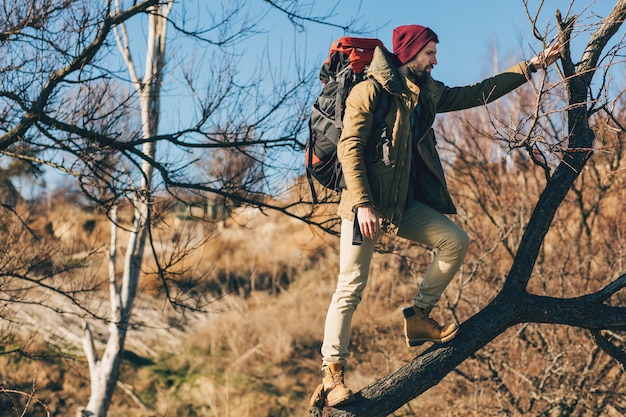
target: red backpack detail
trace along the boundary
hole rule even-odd
[[[331,44],[329,56],[324,64],[327,65],[331,63],[332,56],[337,52],[347,55],[349,59],[349,66],[354,73],[362,73],[370,63],[373,57],[374,49],[378,46],[383,47],[383,43],[379,39],[373,38],[342,37]]]

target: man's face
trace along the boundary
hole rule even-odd
[[[437,63],[436,55],[437,51],[436,42],[431,40],[413,59],[406,64],[409,72],[415,80],[419,82],[425,79],[426,76],[430,73],[432,69]]]

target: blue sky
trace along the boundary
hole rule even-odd
[[[430,27],[439,35],[438,64],[433,71],[432,76],[450,86],[471,84],[532,56],[543,47],[532,35],[532,28],[523,5],[526,1],[531,15],[537,14],[537,24],[542,33],[548,31],[550,37],[556,36],[555,12],[558,7],[564,15],[575,13],[582,14],[580,23],[591,24],[608,15],[615,2],[611,0],[575,0],[572,11],[568,12],[571,0],[454,0],[425,1],[410,0],[297,0],[304,12],[314,16],[328,16],[327,21],[340,25],[352,20],[356,21],[355,27],[363,33],[345,32],[340,28],[308,22],[301,31],[290,23],[284,14],[273,9],[263,0],[239,0],[250,19],[259,21],[255,28],[259,33],[237,44],[230,50],[239,60],[238,67],[242,80],[272,68],[274,78],[294,80],[296,71],[304,72],[318,69],[325,58],[332,41],[344,35],[378,37],[392,50],[392,29],[400,25],[419,24]],[[173,15],[176,21],[192,27],[198,25],[205,28],[211,25],[211,14],[218,20],[222,7],[233,7],[238,2],[231,0],[208,2],[204,0],[182,0],[174,6]],[[181,75],[171,74],[166,78],[164,110],[170,105],[177,116],[167,110],[161,126],[166,130],[177,128],[165,118],[182,121],[192,113],[184,110],[193,97],[175,87]],[[210,48],[205,44],[191,45],[170,29],[168,51],[177,55],[171,62],[170,70],[210,57]],[[575,55],[580,55],[582,42],[588,41],[588,36],[582,36],[572,44]],[[215,68],[209,64],[202,64],[199,74]],[[143,56],[138,52],[135,63],[142,62]],[[138,38],[135,46],[142,44],[140,32]],[[134,30],[141,30],[141,25],[134,25]],[[240,20],[231,25],[235,30]],[[267,59],[268,49],[270,53],[269,65]]]
[[[292,25],[285,15],[275,10],[263,0],[246,0],[242,15],[247,13],[252,21],[259,21],[255,29],[260,32],[231,47],[229,51],[238,57],[242,81],[272,66],[275,77],[287,80],[295,79],[296,60],[304,72],[318,69],[325,58],[332,40],[345,35],[377,37],[392,49],[391,33],[395,26],[416,23],[431,27],[439,36],[439,64],[432,75],[450,86],[472,83],[491,73],[492,52],[495,46],[503,53],[511,54],[515,60],[526,58],[530,50],[530,44],[540,47],[531,37],[531,31],[526,19],[521,0],[485,0],[481,1],[457,0],[430,1],[402,0],[391,1],[367,0],[297,0],[304,12],[314,16],[328,16],[327,21],[344,26],[349,20],[356,20],[355,28],[361,29],[363,33],[345,32],[339,28],[307,22],[302,30]],[[237,2],[226,0],[215,2],[200,0],[184,0],[174,6],[171,17],[190,28],[211,26],[211,16],[219,23],[223,7],[235,7]],[[181,74],[171,74],[165,79],[163,110],[162,131],[177,129],[179,121],[185,122],[194,112],[188,110],[192,96],[184,89],[176,88]],[[188,63],[210,58],[214,51],[221,60],[221,52],[204,44],[190,42],[171,29],[168,33],[168,49],[173,67],[182,67]],[[144,59],[146,18],[140,15],[129,24],[136,65],[141,66]],[[551,19],[554,7],[550,6],[546,14],[544,25]],[[236,20],[229,28],[236,31],[242,20]],[[268,49],[271,56],[267,64]],[[209,37],[216,38],[212,32]],[[171,66],[170,70],[179,71]]]
[[[532,28],[523,5],[525,1],[532,16],[537,15],[537,25],[542,33],[547,32],[551,38],[556,36],[555,12],[558,7],[564,15],[581,14],[580,24],[592,24],[607,16],[614,4],[613,0],[576,0],[569,14],[570,0],[451,0],[428,1],[410,0],[298,0],[303,12],[315,17],[328,16],[327,21],[341,26],[352,20],[361,33],[345,32],[340,28],[308,22],[302,30],[291,24],[284,14],[276,11],[264,0],[239,0],[252,21],[259,20],[255,28],[259,33],[233,46],[230,51],[238,60],[241,82],[271,68],[274,78],[294,81],[296,72],[316,71],[327,56],[331,41],[346,35],[380,38],[391,51],[393,28],[406,24],[419,24],[430,27],[439,35],[438,64],[433,71],[432,76],[450,86],[457,86],[475,83],[522,60],[528,59],[543,49],[541,43],[532,36]],[[191,27],[198,25],[205,27],[212,25],[209,16],[213,15],[218,21],[222,7],[233,7],[237,2],[230,0],[211,2],[204,0],[183,0],[174,7],[175,20]],[[188,108],[192,96],[176,87],[178,76],[174,74],[168,77],[164,86],[164,115],[161,127],[166,130],[176,129],[176,122],[185,120],[193,114]],[[181,36],[174,35],[175,31],[170,30],[168,48],[179,56],[169,61],[179,68],[211,55],[206,44],[197,44],[190,47]],[[580,36],[572,45],[575,56],[580,56],[582,43],[588,41],[588,36]],[[236,30],[240,21],[234,21],[230,28]],[[218,53],[218,60],[223,59],[221,51],[213,51]],[[209,70],[215,67],[202,65]],[[268,95],[274,91],[269,86]],[[207,72],[205,68],[197,73]],[[543,3],[542,10],[537,9]]]
[[[341,23],[345,20],[341,16],[352,16],[358,19],[358,26],[373,31],[366,36],[378,37],[391,49],[392,45],[391,34],[394,27],[406,24],[418,24],[430,27],[437,33],[440,41],[438,48],[438,66],[434,69],[433,77],[451,86],[473,83],[494,72],[493,51],[498,50],[500,60],[506,63],[513,63],[530,57],[542,46],[532,35],[532,27],[527,17],[522,0],[450,0],[430,1],[408,0],[387,1],[367,0],[342,0],[331,21]],[[310,25],[308,34],[296,34],[283,21],[285,36],[305,37],[309,55],[325,54],[331,41],[344,34],[341,29]],[[570,0],[545,0],[538,19],[538,26],[542,31],[550,27],[552,36],[556,35],[555,26],[555,11],[558,7],[565,16],[570,4]],[[594,14],[604,17],[609,13],[615,2],[611,0],[577,0],[573,11],[589,18]],[[336,4],[336,0],[317,0],[304,3],[314,3],[313,12],[320,15]],[[534,16],[541,0],[528,0],[529,10]]]

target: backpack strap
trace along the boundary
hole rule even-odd
[[[366,80],[373,83],[377,93],[376,92],[377,100],[376,109],[374,113],[374,121],[375,125],[384,124],[384,119],[389,110],[390,106],[390,101],[389,94],[382,86],[379,81],[373,78],[369,78]]]
[[[351,68],[346,66],[343,71],[336,75],[337,85],[336,97],[335,102],[335,125],[338,130],[341,130],[343,127],[343,111],[346,99],[348,94],[346,92],[352,82],[350,75]]]
[[[308,148],[307,146],[308,151],[306,156],[307,160],[306,165],[307,167],[305,171],[312,195],[312,200],[314,204],[318,203],[317,193],[316,192],[311,173],[308,168],[312,166],[313,158],[313,136],[310,132],[308,142]],[[311,126],[311,121],[309,118],[309,132],[312,131]]]
[[[373,129],[376,129],[380,127],[381,131],[380,140],[380,145],[382,149],[382,161],[386,166],[390,166],[392,162],[390,159],[390,151],[391,142],[389,136],[387,124],[384,119],[390,109],[390,99],[389,94],[378,81],[372,78],[368,78],[373,82],[377,92],[377,105],[374,114],[374,118]]]

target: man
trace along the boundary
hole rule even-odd
[[[328,310],[324,331],[322,381],[311,399],[311,404],[335,406],[353,401],[353,392],[344,385],[344,371],[349,352],[351,320],[366,285],[371,260],[375,246],[382,232],[392,234],[433,247],[435,255],[410,306],[403,308],[404,334],[408,346],[418,346],[427,341],[441,343],[454,339],[458,329],[455,323],[441,325],[429,317],[431,311],[463,262],[470,242],[468,235],[445,215],[457,213],[449,193],[438,154],[432,125],[436,114],[484,105],[506,94],[528,81],[536,68],[551,65],[558,57],[558,45],[549,48],[527,62],[522,62],[502,73],[471,86],[450,88],[432,78],[430,74],[436,63],[438,37],[431,29],[417,25],[405,25],[393,30],[393,55],[377,47],[367,75],[378,81],[389,96],[390,108],[384,120],[391,135],[390,143],[381,144],[380,132],[372,132],[374,109],[378,102],[377,91],[373,82],[363,82],[356,85],[346,100],[343,131],[338,146],[338,157],[342,165],[346,188],[342,193],[337,213],[341,216],[340,267],[337,285]],[[354,221],[364,238],[361,245],[352,245]],[[380,158],[382,152],[388,153],[388,158]]]

